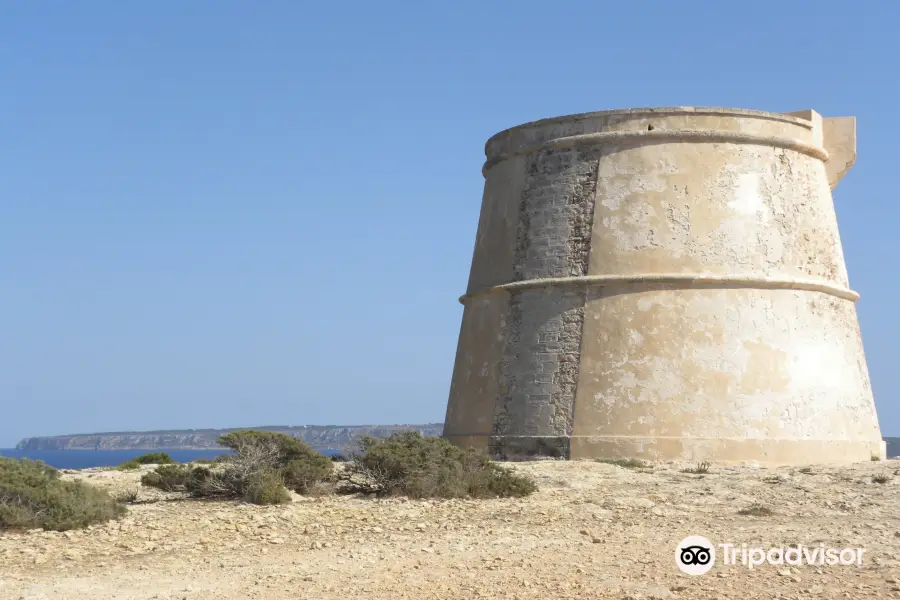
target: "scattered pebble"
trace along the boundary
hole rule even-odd
[[[233,502],[165,501],[179,496],[139,487],[139,503],[131,505],[126,519],[66,533],[35,531],[0,534],[0,598],[191,598],[283,600],[301,597],[380,600],[409,599],[502,598],[580,600],[587,598],[688,598],[702,600],[744,597],[893,597],[900,592],[900,524],[894,487],[868,485],[872,474],[883,472],[885,466],[816,467],[813,474],[802,475],[802,489],[790,470],[716,466],[702,479],[679,473],[686,465],[656,464],[651,472],[638,473],[592,462],[542,461],[510,465],[535,477],[541,490],[527,499],[423,501],[345,496],[299,497],[286,506],[259,507]],[[742,566],[717,564],[713,575],[693,577],[681,573],[674,564],[675,545],[687,535],[702,535],[713,541],[781,546],[797,543],[843,547],[859,541],[867,550],[864,568],[832,566],[762,566],[751,571]],[[93,471],[90,483],[113,490],[135,489],[140,473]],[[755,503],[778,508],[775,516],[747,518],[737,515],[737,508]],[[87,477],[83,472],[64,472],[64,478]]]

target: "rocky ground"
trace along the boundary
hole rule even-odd
[[[685,465],[658,464],[641,471],[593,462],[545,461],[512,465],[536,477],[541,490],[528,499],[480,501],[412,501],[333,496],[295,499],[291,505],[263,508],[235,503],[180,500],[143,487],[125,519],[79,532],[55,533],[38,531],[0,534],[0,599],[178,599],[438,599],[741,598],[900,598],[900,524],[897,517],[900,461],[861,464],[844,468],[826,467],[769,469],[713,466],[705,476],[680,472]],[[811,546],[866,548],[862,566],[761,566],[754,569],[718,563],[709,573],[693,577],[679,572],[675,560],[677,544],[688,535],[702,535],[714,542],[770,548],[800,543]],[[65,474],[119,491],[138,488],[139,473],[93,470]],[[760,517],[739,513],[756,504],[775,512]],[[884,474],[884,484],[872,479]]]

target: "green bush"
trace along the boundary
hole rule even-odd
[[[382,441],[367,436],[360,441],[362,452],[353,456],[343,474],[339,478],[345,491],[372,493],[382,496],[402,495],[412,498],[476,498],[521,497],[533,493],[537,488],[533,481],[493,462],[486,454],[470,450],[463,450],[438,437],[423,437],[416,432],[399,432]]]
[[[142,485],[156,488],[167,492],[178,491],[186,491],[188,481],[191,476],[194,469],[187,465],[174,464],[172,465],[160,465],[155,470],[145,474],[141,478]]]
[[[155,453],[150,453],[139,456],[122,463],[116,468],[120,470],[133,470],[138,468],[142,465],[150,464],[167,465],[176,463],[166,452],[157,452]]]
[[[219,443],[233,451],[231,455],[224,458],[222,462],[228,471],[241,482],[236,481],[237,486],[242,490],[250,479],[256,475],[270,469],[276,470],[287,488],[301,494],[307,493],[315,484],[329,476],[333,469],[332,460],[314,450],[300,439],[282,433],[251,430],[245,430],[227,434],[219,438]]]
[[[285,486],[284,478],[274,469],[269,469],[253,475],[248,481],[241,498],[247,502],[259,505],[272,505],[289,503],[291,498]]]
[[[121,504],[132,504],[137,502],[139,494],[138,490],[129,490],[120,492],[115,495],[115,501]]]
[[[252,448],[265,448],[271,450],[274,461],[276,467],[281,468],[293,461],[310,461],[318,463],[329,462],[328,458],[314,450],[300,439],[283,433],[253,430],[242,430],[223,435],[218,439],[218,443],[233,451],[233,455],[241,452],[246,453]],[[227,454],[224,460],[228,459]]]
[[[299,494],[305,494],[311,490],[314,485],[328,476],[332,471],[332,465],[329,458],[321,455],[313,457],[303,460],[294,459],[278,470],[286,486]]]
[[[193,497],[202,498],[212,498],[231,499],[241,497],[245,494],[250,483],[250,479],[238,475],[234,470],[224,469],[213,469],[199,466],[193,468],[186,482],[186,489]]]
[[[63,531],[83,527],[121,517],[127,509],[117,502],[106,492],[82,482],[62,481],[58,471],[39,461],[0,458],[0,530],[41,528],[47,530]]]
[[[238,498],[258,504],[279,504],[290,500],[288,489],[305,494],[331,473],[332,465],[330,459],[316,452],[300,440],[281,433],[246,430],[223,435],[218,441],[233,452],[220,456],[210,468],[193,465],[163,465],[142,478],[142,484],[168,491],[184,491],[195,497],[210,498]]]
[[[240,494],[225,482],[226,474],[214,471],[204,466],[178,465],[161,465],[151,472],[144,475],[141,479],[141,484],[168,492],[185,492],[196,498],[232,497]]]

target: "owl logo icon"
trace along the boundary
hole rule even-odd
[[[715,563],[715,547],[709,540],[701,536],[689,536],[681,541],[676,548],[676,563],[679,569],[684,573],[691,575],[701,575],[706,573],[711,570]]]

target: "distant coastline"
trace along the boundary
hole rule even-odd
[[[140,450],[112,450],[90,451],[81,450],[77,451],[55,450],[21,450],[0,448],[0,457],[20,459],[38,460],[52,467],[63,470],[74,470],[113,467],[146,453]],[[212,459],[222,454],[231,452],[227,450],[222,451],[212,450],[166,450],[175,462],[186,463],[202,459]]]
[[[242,429],[254,429],[279,432],[298,437],[318,451],[347,453],[356,449],[359,438],[363,436],[383,438],[399,431],[409,430],[416,431],[425,436],[441,436],[443,429],[443,423],[424,424],[366,425],[344,426],[333,425],[281,426],[268,426],[216,429],[159,430],[140,432],[113,432],[31,437],[23,439],[16,445],[15,450],[26,451],[89,451],[108,450],[112,451],[135,450],[151,451],[156,450],[214,451],[226,450],[216,442],[221,435]],[[900,437],[885,437],[888,458],[900,457]]]
[[[318,451],[329,451],[348,452],[355,449],[360,438],[364,436],[383,438],[400,431],[416,431],[425,436],[438,436],[442,434],[443,423],[341,426],[336,425],[276,426],[257,426],[222,429],[197,429],[111,432],[31,437],[21,440],[14,449],[22,451],[93,451],[108,450],[112,451],[131,450],[201,450],[206,451],[225,450],[218,443],[218,438],[226,433],[243,429],[254,429],[284,433],[301,439]]]

